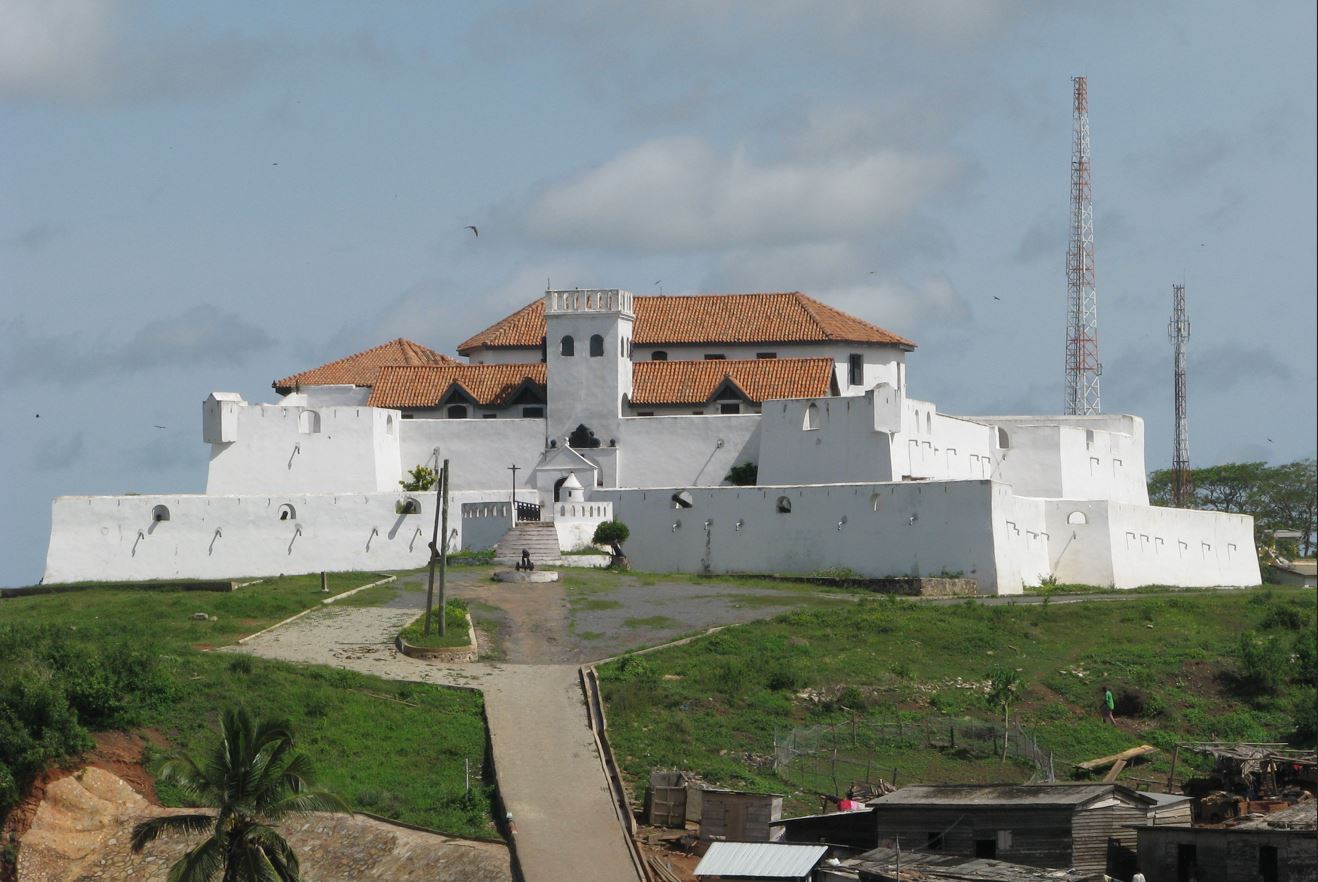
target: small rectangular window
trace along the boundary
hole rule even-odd
[[[497,418],[497,414],[493,413],[487,413],[482,415],[482,419],[493,419]]]
[[[1259,847],[1259,859],[1258,872],[1263,882],[1278,882],[1279,874],[1278,847],[1264,845]]]
[[[739,414],[741,411],[739,402],[722,402],[719,404],[720,414]]]
[[[636,416],[645,417],[651,417],[655,416],[655,412],[651,411],[640,411],[642,412],[637,412]]]
[[[401,415],[401,419],[405,420],[409,420],[414,419],[414,414],[409,413],[405,413]]]
[[[725,360],[726,356],[722,354],[705,354],[704,359],[707,360]]]
[[[863,355],[858,353],[854,353],[849,356],[849,385],[863,385],[864,381],[864,368]]]
[[[761,360],[766,359],[773,359],[777,358],[777,352],[756,352],[756,358]]]
[[[927,836],[927,841],[926,848],[929,850],[942,850],[944,847],[944,838],[942,832],[930,832]]]
[[[543,406],[527,406],[522,408],[522,418],[542,418],[544,415],[544,410]]]

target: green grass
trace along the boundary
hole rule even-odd
[[[657,615],[646,617],[634,617],[624,618],[623,627],[631,629],[665,629],[677,626],[680,622],[667,616]]]
[[[1013,712],[1054,756],[1061,776],[1075,763],[1148,742],[1169,751],[1177,740],[1224,739],[1283,740],[1296,737],[1297,709],[1314,708],[1313,684],[1293,679],[1275,696],[1262,695],[1241,681],[1233,655],[1240,633],[1279,619],[1274,608],[1292,608],[1311,633],[1313,626],[1313,590],[1280,589],[1130,597],[1120,602],[987,606],[971,600],[947,607],[886,597],[824,608],[802,608],[767,621],[731,628],[686,644],[601,666],[612,746],[630,782],[639,788],[654,768],[691,769],[717,784],[796,794],[796,809],[818,809],[812,791],[833,791],[831,761],[803,760],[785,775],[773,771],[774,734],[811,728],[829,757],[834,746],[842,757],[841,788],[868,769],[887,779],[896,767],[900,783],[1026,779],[1029,766],[991,759],[991,733],[974,743],[947,744],[949,729],[989,731],[1002,712],[987,706],[975,685],[995,666],[1019,669],[1027,688]],[[1145,706],[1140,716],[1121,717],[1118,728],[1102,725],[1096,708],[1104,681],[1119,695],[1138,696]],[[1150,765],[1134,767],[1122,778],[1166,776],[1169,754],[1163,753]],[[1304,628],[1277,632],[1288,647]]]
[[[453,599],[446,602],[444,614],[445,634],[441,635],[438,628],[440,612],[437,603],[433,610],[430,635],[425,634],[425,613],[402,629],[401,636],[406,642],[414,646],[429,648],[439,648],[460,647],[469,645],[469,621],[467,604],[461,600]]]
[[[119,587],[0,600],[0,629],[10,628],[38,639],[49,627],[74,636],[78,642],[104,650],[121,644],[150,652],[170,685],[168,696],[134,712],[134,728],[151,730],[167,741],[167,748],[151,750],[149,767],[154,769],[175,747],[199,755],[215,738],[220,710],[240,701],[256,716],[283,717],[291,722],[300,747],[316,765],[322,785],[343,795],[353,807],[462,836],[498,838],[491,821],[494,793],[491,770],[485,768],[486,739],[480,694],[420,684],[398,683],[325,667],[301,666],[202,649],[226,645],[321,602],[319,575],[276,578],[232,592],[137,591]],[[380,579],[377,573],[330,575],[332,594]],[[464,760],[469,760],[475,776],[471,797],[465,796]],[[159,793],[167,804],[182,805],[181,795],[164,786]],[[215,620],[194,621],[194,612],[205,612]]]

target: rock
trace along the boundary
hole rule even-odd
[[[207,621],[209,618],[208,614],[201,612],[196,613],[192,614],[191,619],[199,621]]]

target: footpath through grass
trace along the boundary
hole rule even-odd
[[[388,681],[325,667],[301,666],[206,650],[228,644],[321,602],[319,575],[272,578],[233,592],[147,591],[107,587],[82,592],[0,599],[0,815],[21,786],[48,761],[91,748],[85,730],[146,730],[168,747],[151,750],[147,765],[154,770],[173,748],[199,754],[214,740],[220,710],[241,702],[254,716],[287,718],[300,746],[315,763],[321,784],[345,797],[354,808],[465,836],[498,838],[492,822],[492,771],[486,768],[482,700],[478,693]],[[330,574],[331,594],[379,580],[376,573]],[[165,804],[184,805],[180,794],[165,786],[158,791]],[[468,792],[463,761],[469,761],[473,776]]]
[[[819,809],[814,793],[842,791],[854,779],[898,776],[897,784],[1026,780],[1034,770],[1033,762],[999,759],[1002,709],[988,706],[984,696],[990,669],[1019,671],[1025,689],[1011,712],[1054,758],[1059,778],[1067,778],[1073,764],[1148,742],[1164,750],[1152,764],[1130,769],[1121,780],[1166,778],[1170,750],[1179,739],[1314,742],[1314,591],[1274,588],[1066,604],[988,606],[972,600],[946,607],[895,599],[865,600],[855,605],[801,609],[654,653],[630,656],[600,668],[613,748],[638,796],[652,769],[689,769],[720,785],[795,794],[797,810]],[[1104,725],[1097,711],[1104,683],[1117,694],[1119,727]]]

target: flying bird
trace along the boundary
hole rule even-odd
[[[995,295],[994,294],[993,299],[996,301],[1000,301],[1001,299],[999,296]]]
[[[1265,439],[1270,443],[1274,443],[1273,440],[1274,439],[1268,438]]]
[[[160,425],[154,425],[154,428],[159,429],[166,429],[167,427]]]
[[[464,229],[471,230],[476,237],[479,237],[479,232],[476,226],[472,225],[467,225]]]

